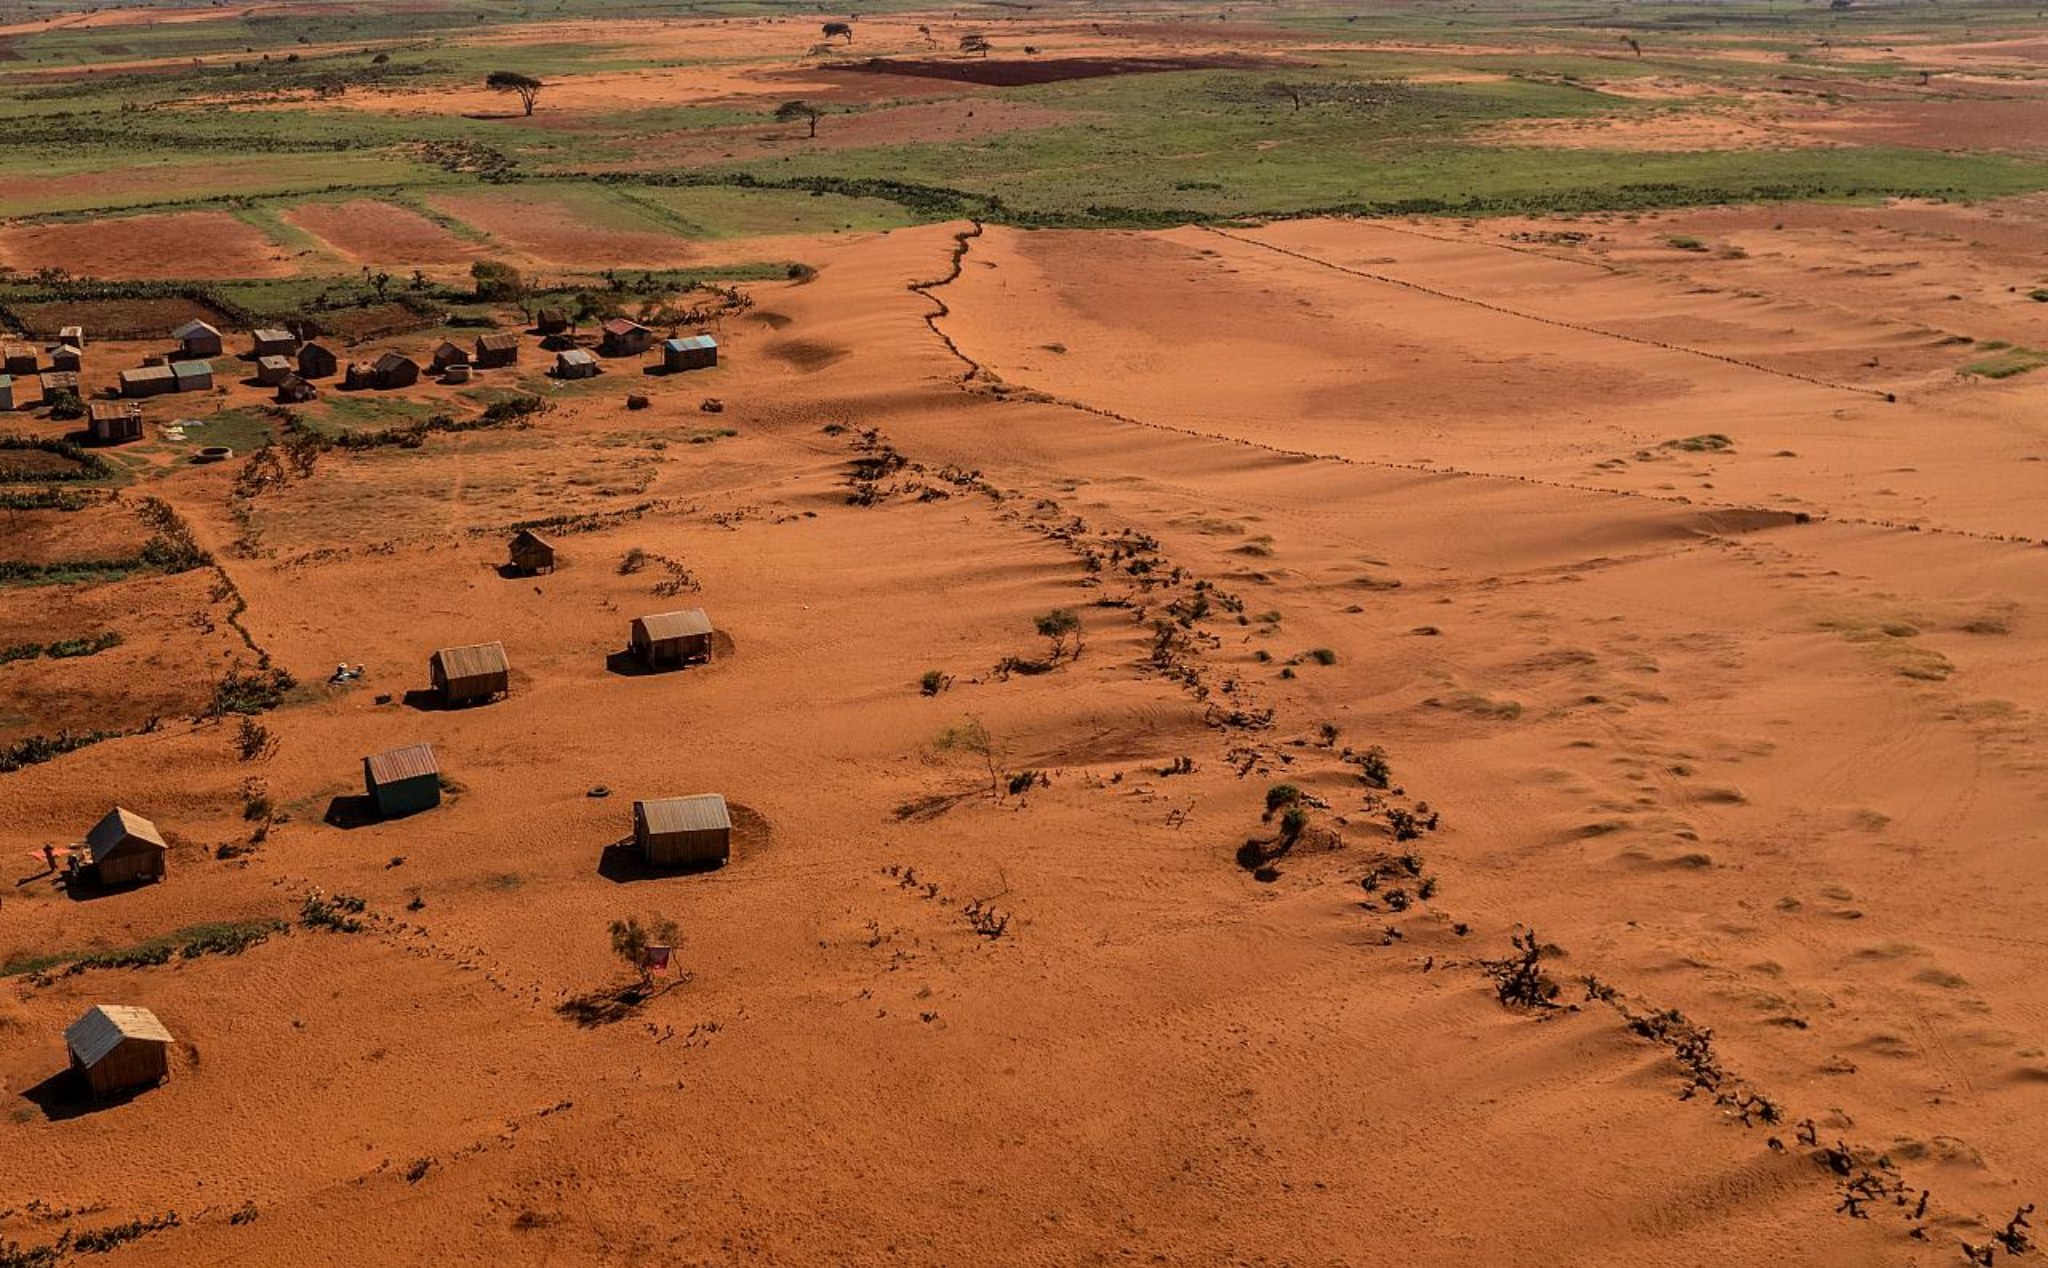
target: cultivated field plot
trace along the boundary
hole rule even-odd
[[[220,211],[110,218],[81,222],[0,228],[0,263],[21,273],[58,268],[76,276],[106,279],[206,279],[283,276],[294,271],[289,256],[255,227]]]
[[[687,241],[651,217],[648,212],[597,187],[552,187],[533,191],[518,190],[436,195],[429,200],[432,207],[486,234],[506,248],[539,265],[585,270],[608,267],[661,267],[686,263],[691,255]]]
[[[337,255],[356,264],[377,267],[444,267],[484,253],[478,244],[468,242],[414,209],[374,199],[354,199],[342,201],[303,203],[282,213],[284,221],[316,237]]]

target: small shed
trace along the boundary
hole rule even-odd
[[[442,372],[454,365],[468,366],[471,362],[469,350],[451,341],[443,341],[433,352],[431,360],[433,369],[437,372]]]
[[[297,377],[292,360],[286,355],[265,355],[257,359],[256,381],[263,386],[275,387],[280,385],[288,378]]]
[[[520,346],[519,336],[510,332],[497,332],[479,336],[475,342],[474,365],[478,368],[504,368],[516,364]]]
[[[432,685],[448,704],[489,699],[509,691],[509,662],[501,642],[438,649],[430,658],[429,666]]]
[[[201,358],[223,355],[223,345],[221,332],[206,322],[194,319],[178,327],[171,335],[183,355],[188,358]]]
[[[673,668],[692,662],[709,661],[712,656],[713,625],[703,609],[687,609],[637,617],[630,624],[630,640],[632,648],[650,669]]]
[[[183,361],[173,363],[170,368],[174,378],[175,390],[182,392],[211,390],[214,385],[212,365],[205,361]]]
[[[50,350],[51,367],[58,371],[81,372],[83,355],[81,349],[73,345],[61,343]]]
[[[588,351],[580,348],[573,348],[561,352],[557,355],[555,373],[559,379],[581,379],[595,377],[601,370],[596,358]]]
[[[421,367],[411,358],[395,352],[387,352],[378,358],[374,364],[375,382],[378,387],[387,389],[409,387],[418,383]]]
[[[271,356],[290,357],[299,350],[299,339],[288,330],[274,328],[256,329],[252,334],[252,355],[258,359]]]
[[[16,408],[14,379],[12,375],[0,374],[0,411],[11,411]]]
[[[16,342],[10,342],[0,346],[0,369],[10,375],[23,377],[36,375],[40,368],[39,354],[33,345]]]
[[[726,863],[730,857],[731,823],[724,797],[716,793],[634,802],[634,839],[649,866],[668,867]]]
[[[653,330],[625,318],[614,318],[603,323],[600,350],[607,356],[635,356],[646,352],[652,345],[654,338]]]
[[[66,1029],[65,1037],[72,1067],[82,1077],[95,1100],[133,1089],[154,1087],[169,1077],[169,1047],[175,1041],[159,1019],[148,1009],[129,1005],[97,1004]]]
[[[553,543],[529,529],[523,529],[511,539],[508,550],[511,569],[529,575],[555,571],[556,549]]]
[[[142,411],[140,406],[130,402],[95,402],[88,403],[87,409],[89,433],[96,442],[109,444],[137,440],[142,437]]]
[[[318,398],[318,390],[297,373],[289,375],[278,384],[275,395],[276,403],[286,405],[308,403]]]
[[[301,377],[309,380],[334,376],[339,370],[339,359],[331,349],[318,342],[308,342],[298,350],[298,372]]]
[[[161,880],[165,873],[166,845],[153,822],[116,805],[87,835],[86,846],[99,883],[106,886],[124,885],[147,880]]]
[[[438,765],[431,745],[422,743],[394,749],[365,758],[363,763],[366,791],[381,818],[393,818],[430,809],[439,804],[441,787]]]
[[[670,373],[714,367],[718,364],[718,345],[716,339],[706,333],[693,336],[675,338],[664,341],[662,347],[664,371]]]
[[[59,343],[83,350],[87,346],[82,326],[74,324],[61,327],[58,334]]]
[[[158,365],[122,371],[119,376],[120,394],[126,398],[137,398],[178,391],[177,377],[168,365]]]
[[[541,335],[553,335],[563,333],[570,329],[571,321],[567,313],[562,309],[542,307],[535,315],[535,328]]]
[[[41,389],[45,402],[50,402],[58,393],[69,393],[75,396],[80,392],[80,374],[76,371],[51,370],[43,372],[39,377]]]

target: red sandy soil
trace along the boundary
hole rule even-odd
[[[2048,585],[2048,448],[2029,420],[2041,387],[1863,366],[1873,348],[1916,347],[1918,313],[1873,310],[1793,258],[1716,294],[1696,290],[1713,259],[1578,261],[1487,228],[1303,222],[1254,231],[974,236],[943,315],[909,284],[947,275],[950,227],[820,247],[814,283],[756,287],[756,312],[725,325],[722,368],[667,381],[619,363],[528,429],[436,436],[418,449],[323,455],[310,477],[238,505],[229,469],[185,469],[153,480],[219,556],[256,646],[309,682],[344,657],[371,675],[269,715],[277,755],[238,763],[221,728],[180,722],[1,777],[0,849],[24,875],[118,799],[173,834],[167,883],[79,903],[29,879],[0,905],[0,954],[112,948],[202,920],[291,915],[315,888],[368,901],[364,933],[291,932],[238,955],[0,983],[0,1189],[49,1204],[0,1213],[0,1236],[30,1244],[176,1209],[181,1224],[124,1246],[124,1263],[1027,1262],[1946,1264],[2048,1188],[2037,1131],[2040,795],[2048,711],[2036,608]],[[179,1038],[168,1085],[93,1113],[58,1095],[62,1025],[100,999],[151,1006]],[[642,880],[601,862],[639,796],[721,789],[747,812],[734,862],[710,874]],[[606,923],[659,912],[679,921],[687,978],[615,1025],[577,1026],[559,1006],[619,978]],[[376,748],[432,741],[459,792],[418,818],[344,829],[321,821]],[[705,605],[732,640],[713,666],[650,678],[607,672],[632,614]],[[411,706],[432,647],[502,638],[516,670],[507,700],[454,713]],[[1725,1106],[1585,987],[1589,976],[1636,1014],[1669,1008],[1710,1029]],[[1566,1008],[1504,1009],[1480,966],[1533,926]],[[1266,883],[1235,861],[1280,781],[1324,802]],[[1399,844],[1340,747],[1386,746],[1401,808],[1426,799],[1442,826]],[[510,523],[589,514],[551,577],[498,575]],[[1845,1149],[1910,1195],[1855,1221],[1811,1139]],[[1001,657],[1043,655],[1032,618],[1060,606],[1081,614],[1084,651],[1047,674],[992,674]],[[907,458],[866,508],[847,504],[849,464],[869,427]],[[992,736],[996,772],[1045,771],[1049,784],[993,797],[983,759],[939,741],[972,717]],[[242,814],[253,780],[286,813],[242,859],[214,855],[257,834]],[[668,569],[619,570],[633,547],[676,561],[699,589],[656,595]],[[1728,433],[1733,452],[1664,451],[1666,438]],[[1011,917],[991,939],[964,914],[976,900]],[[112,701],[120,673],[78,688]]]
[[[77,276],[113,279],[201,279],[287,276],[296,270],[289,252],[273,243],[258,229],[224,212],[188,212],[95,220],[90,222],[0,225],[0,265],[23,271],[56,266]]]
[[[412,267],[428,263],[442,264],[482,256],[482,249],[461,240],[448,230],[410,209],[374,199],[352,199],[345,202],[304,203],[283,213],[286,221],[320,238],[334,254],[356,265]]]

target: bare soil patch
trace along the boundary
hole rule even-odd
[[[198,300],[180,297],[137,299],[98,300],[10,305],[8,312],[29,336],[38,339],[54,339],[63,326],[77,324],[85,327],[91,339],[159,339],[186,320],[200,319],[220,327],[230,319],[211,305]]]
[[[346,202],[305,203],[284,213],[284,220],[320,238],[338,255],[363,266],[413,266],[443,263],[480,254],[480,249],[459,239],[456,235],[413,210],[376,199],[353,199]]]
[[[59,267],[76,276],[149,280],[271,277],[288,275],[294,270],[286,252],[255,227],[223,212],[189,212],[93,220],[88,222],[9,226],[0,230],[0,264],[22,271]]]
[[[631,215],[622,208],[604,208],[614,222],[607,226],[587,208],[575,206],[544,193],[510,195],[444,194],[433,199],[434,205],[485,232],[519,252],[543,263],[589,269],[610,266],[654,267],[682,263],[690,257],[689,243],[677,236],[650,228],[624,228]]]

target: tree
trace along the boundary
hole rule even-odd
[[[993,46],[986,36],[977,32],[971,32],[960,37],[958,48],[963,53],[975,53],[985,58]]]
[[[674,947],[679,939],[679,928],[675,922],[657,914],[644,926],[637,917],[611,922],[609,929],[611,950],[637,973],[643,989],[651,985],[652,976],[647,956],[649,948],[655,946]]]
[[[793,100],[784,103],[777,108],[774,116],[778,121],[787,122],[804,121],[808,123],[810,137],[815,138],[819,121],[823,114],[822,109],[810,103],[800,100]]]
[[[1290,101],[1294,110],[1299,111],[1303,105],[1302,89],[1298,86],[1284,81],[1271,81],[1262,87],[1262,95],[1271,100],[1277,101],[1282,100]]]
[[[526,116],[533,115],[538,95],[545,86],[539,79],[515,71],[493,71],[486,78],[486,87],[496,91],[516,93],[520,100]]]
[[[822,29],[825,39],[829,40],[835,37],[843,37],[849,45],[853,42],[853,28],[849,22],[824,22]]]
[[[515,267],[500,261],[480,260],[473,263],[470,271],[477,299],[481,301],[515,301],[525,296],[526,288],[523,277]]]
[[[1072,654],[1078,656],[1081,644],[1081,621],[1076,612],[1071,609],[1060,608],[1051,611],[1035,618],[1036,631],[1051,642],[1051,659],[1056,662],[1069,654],[1069,639]]]
[[[1633,37],[1623,36],[1623,42],[1627,44],[1637,58],[1641,58],[1642,54],[1642,49],[1638,40]]]

